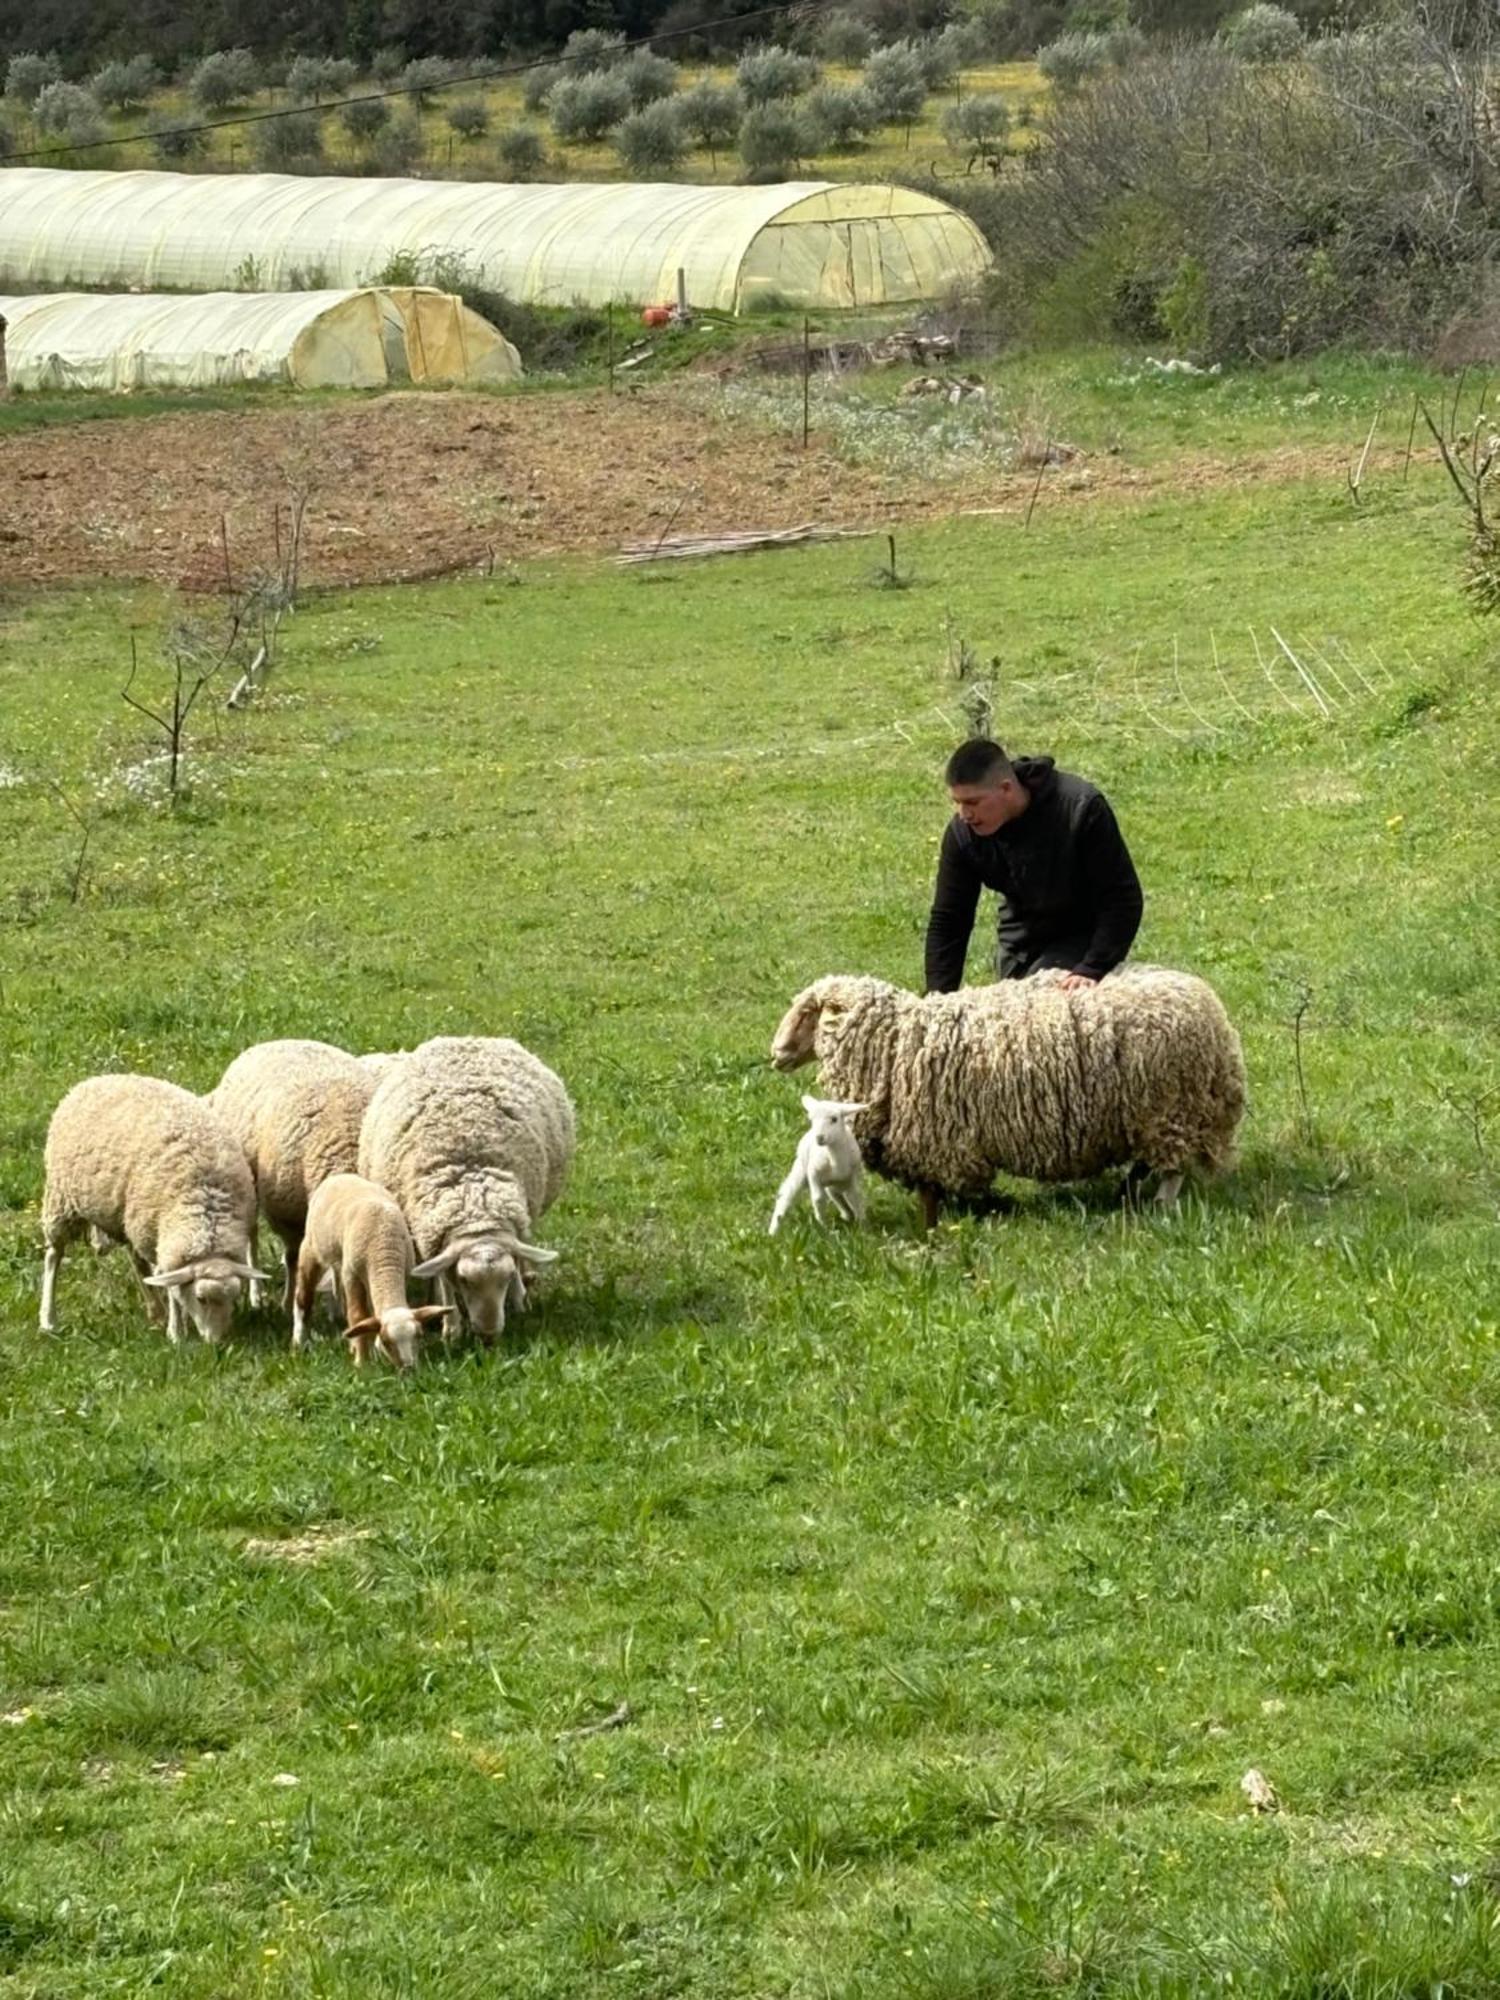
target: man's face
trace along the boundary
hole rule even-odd
[[[971,831],[982,836],[990,835],[1015,816],[1021,797],[1021,788],[1014,778],[1008,778],[995,785],[953,785],[948,788],[957,815]]]

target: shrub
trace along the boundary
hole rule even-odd
[[[419,117],[413,111],[396,116],[376,134],[369,146],[365,162],[366,170],[374,175],[397,178],[408,175],[421,165],[425,155],[425,140]]]
[[[368,141],[387,126],[392,116],[390,102],[377,97],[360,97],[341,107],[338,115],[340,122],[349,136],[359,142]]]
[[[1040,72],[1061,95],[1080,90],[1086,82],[1104,70],[1111,62],[1110,40],[1107,35],[1091,32],[1071,32],[1063,35],[1038,52],[1036,60]]]
[[[1144,56],[1150,46],[1143,32],[1131,22],[1119,22],[1103,31],[1108,48],[1108,61],[1116,67],[1124,67]]]
[[[443,57],[423,57],[408,62],[400,73],[399,81],[401,88],[410,93],[414,104],[425,105],[430,99],[431,93],[451,80],[454,74],[454,65]]]
[[[177,167],[203,156],[207,146],[207,135],[192,127],[164,121],[150,132],[150,140],[153,154],[158,164],[164,167]]]
[[[59,81],[45,86],[33,104],[33,117],[40,132],[81,145],[97,138],[102,130],[98,104],[87,89],[75,84]]]
[[[576,75],[590,74],[613,67],[623,60],[625,53],[625,37],[621,33],[593,28],[572,31],[563,49],[562,66]]]
[[[447,106],[445,113],[446,121],[451,130],[464,140],[471,142],[488,132],[492,120],[488,105],[480,98],[456,100]]]
[[[305,110],[286,113],[256,124],[251,132],[251,153],[256,166],[265,172],[301,172],[320,164],[323,156],[322,119],[316,111]]]
[[[522,86],[522,100],[525,110],[533,115],[540,113],[547,105],[552,91],[564,73],[557,65],[544,65],[527,71]]]
[[[736,139],[744,113],[744,102],[736,86],[717,83],[711,78],[705,78],[678,97],[676,103],[684,129],[692,139],[708,150],[715,159],[718,150],[732,145]]]
[[[297,102],[315,104],[338,95],[349,88],[357,77],[357,65],[345,59],[302,55],[292,61],[287,71],[286,89]]]
[[[882,123],[910,125],[921,113],[926,100],[927,90],[919,62],[909,45],[898,43],[874,52],[864,69],[864,86],[875,105]]]
[[[1239,57],[1253,63],[1269,63],[1288,60],[1297,55],[1303,43],[1303,28],[1295,15],[1268,0],[1258,0],[1220,28],[1219,39]]]
[[[122,113],[140,110],[160,86],[161,79],[155,63],[149,56],[142,55],[126,60],[107,63],[91,80],[90,89],[96,101],[107,108]]]
[[[935,39],[944,52],[949,75],[981,65],[989,55],[989,37],[986,22],[977,15],[966,15],[949,22]]]
[[[9,125],[0,120],[0,160],[8,157],[15,149],[15,136]]]
[[[944,39],[941,34],[919,38],[896,46],[909,49],[924,84],[929,92],[941,90],[951,84],[960,65],[953,43]]]
[[[496,139],[496,157],[505,179],[512,181],[525,181],[533,179],[542,171],[546,163],[546,149],[543,135],[533,125],[516,124],[503,129]]]
[[[979,94],[945,108],[941,121],[942,136],[953,151],[965,156],[966,171],[971,171],[976,162],[982,163],[993,172],[997,172],[1004,158],[1010,119],[1007,105],[999,95]]]
[[[874,46],[874,38],[868,25],[858,14],[840,8],[824,17],[817,34],[818,51],[827,61],[849,67],[858,67],[866,61]]]
[[[754,107],[780,102],[809,90],[818,80],[818,66],[813,60],[777,45],[769,45],[749,51],[740,61],[736,70],[736,81],[747,105]]]
[[[255,59],[248,49],[236,48],[207,54],[191,72],[188,87],[190,96],[200,109],[211,114],[245,103],[254,95],[259,79]]]
[[[742,162],[751,175],[769,178],[786,178],[801,160],[816,149],[816,135],[810,131],[806,119],[784,103],[754,105],[746,114],[739,129],[738,146]]]
[[[27,107],[33,106],[46,86],[61,80],[60,64],[54,54],[29,51],[18,53],[11,57],[6,70],[5,95],[12,101]]]
[[[618,68],[617,74],[625,80],[632,108],[638,112],[651,103],[671,97],[676,90],[679,78],[677,64],[646,49],[640,49],[633,52]]]
[[[371,76],[378,82],[391,82],[398,76],[406,61],[405,52],[398,47],[386,45],[376,49],[370,65]]]
[[[630,111],[629,90],[616,71],[593,71],[580,76],[565,78],[553,91],[549,107],[550,122],[557,137],[567,143],[597,143],[605,139]]]
[[[868,135],[881,122],[878,109],[867,90],[857,85],[824,84],[809,94],[806,112],[826,144],[840,150],[850,147]]]
[[[676,105],[669,100],[659,100],[629,114],[620,124],[614,136],[614,144],[624,166],[632,176],[643,177],[659,173],[669,173],[676,169],[687,146],[687,136]]]

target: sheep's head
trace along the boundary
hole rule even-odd
[[[357,1322],[346,1329],[345,1337],[355,1366],[363,1366],[372,1348],[401,1371],[414,1367],[419,1359],[421,1337],[425,1328],[450,1316],[457,1308],[443,1305],[427,1305],[415,1308],[403,1307]]]
[[[175,1297],[205,1341],[220,1343],[226,1336],[246,1278],[270,1285],[272,1278],[247,1263],[226,1257],[212,1256],[145,1278],[146,1285],[166,1290]]]
[[[791,1071],[810,1063],[819,1052],[825,1026],[835,1023],[851,1004],[860,990],[874,983],[842,975],[830,975],[803,990],[795,999],[778,1027],[771,1049],[771,1063],[779,1071]]]
[[[804,1094],[801,1101],[808,1116],[811,1133],[817,1143],[826,1147],[834,1147],[844,1137],[849,1135],[849,1119],[868,1108],[864,1102],[837,1100],[825,1100]]]
[[[525,1274],[532,1269],[556,1261],[558,1253],[522,1242],[511,1234],[497,1234],[458,1241],[414,1268],[414,1277],[448,1276],[456,1286],[466,1316],[474,1331],[488,1340],[503,1332],[507,1307],[523,1310],[526,1302]]]

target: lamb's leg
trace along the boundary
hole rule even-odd
[[[856,1179],[851,1181],[838,1191],[840,1201],[845,1213],[850,1221],[861,1226],[866,1218],[866,1195],[862,1180]]]
[[[798,1158],[780,1186],[771,1218],[768,1233],[775,1234],[797,1196],[806,1183],[806,1173],[802,1162]]]
[[[64,1247],[62,1243],[48,1242],[45,1252],[39,1318],[40,1331],[50,1332],[55,1330],[54,1313],[54,1298],[57,1273],[62,1259]]]
[[[252,1267],[258,1268],[260,1264],[259,1217],[258,1213],[252,1221],[249,1236],[249,1261]],[[248,1281],[248,1302],[251,1310],[260,1310],[265,1302],[265,1287],[259,1278],[253,1278]]]
[[[936,1227],[939,1218],[940,1192],[935,1186],[925,1185],[919,1190],[922,1210],[923,1231],[930,1232]]]
[[[1132,1208],[1139,1204],[1143,1187],[1150,1176],[1151,1169],[1138,1159],[1128,1166],[1120,1187],[1120,1202],[1123,1207]]]
[[[292,1310],[292,1329],[291,1344],[294,1352],[302,1352],[306,1341],[307,1323],[314,1313],[318,1289],[324,1275],[322,1265],[304,1244],[297,1263]]]
[[[301,1235],[294,1232],[281,1235],[284,1248],[284,1280],[281,1308],[284,1312],[292,1311],[296,1282],[299,1256],[302,1243]]]
[[[1169,1209],[1175,1207],[1178,1201],[1184,1177],[1181,1171],[1163,1173],[1154,1195],[1154,1205],[1160,1209]]]
[[[167,1290],[167,1313],[166,1330],[169,1341],[175,1346],[181,1344],[183,1333],[183,1322],[186,1316],[181,1304],[179,1287],[173,1286]]]
[[[808,1184],[811,1203],[815,1219],[821,1226],[827,1220],[829,1209],[833,1206],[830,1192],[816,1181],[810,1179]]]

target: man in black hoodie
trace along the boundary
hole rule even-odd
[[[1125,959],[1141,922],[1143,900],[1139,879],[1111,807],[1094,785],[1056,767],[1051,757],[1009,759],[1000,744],[978,737],[961,745],[948,761],[945,777],[956,811],[943,837],[925,952],[926,989],[949,992],[961,984],[980,891],[990,887],[1001,894],[997,971],[1001,980],[1051,968],[1063,969],[1068,987],[1092,984]]]

